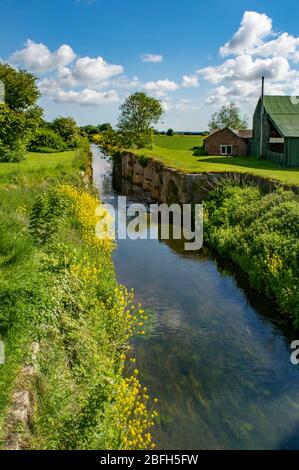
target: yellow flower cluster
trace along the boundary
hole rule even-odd
[[[274,254],[271,256],[267,255],[266,260],[267,266],[269,270],[273,275],[277,275],[283,268],[283,261],[278,255]]]
[[[120,437],[120,449],[133,450],[154,449],[155,445],[152,441],[151,429],[153,428],[156,419],[158,415],[157,410],[149,411],[148,406],[149,397],[147,394],[147,389],[142,387],[137,377],[139,371],[135,368],[134,375],[128,378],[124,378],[119,385],[117,392],[117,399],[115,405],[118,418],[118,422],[117,426]]]
[[[144,311],[141,307],[141,304],[136,305],[133,303],[134,297],[134,290],[129,291],[126,287],[119,285],[114,289],[113,296],[109,297],[107,301],[110,313],[116,321],[119,328],[122,323],[127,333],[127,340],[135,334],[141,335],[145,335],[144,327],[144,323],[148,318]]]
[[[138,370],[136,369],[130,378],[122,378],[114,386],[111,418],[116,424],[118,443],[115,443],[116,448],[137,450],[155,448],[150,431],[154,425],[157,412],[148,408],[149,399],[146,388],[142,388],[138,378]],[[116,355],[116,360],[120,368],[120,373],[124,374],[126,354],[129,348],[128,341],[132,334],[145,335],[144,322],[148,319],[140,304],[134,305],[134,293],[123,286],[116,286],[104,302],[106,313],[107,329],[113,340],[118,345],[116,350],[121,352],[120,357]],[[111,217],[107,210],[102,206],[97,198],[84,191],[69,185],[61,185],[58,190],[71,200],[76,223],[78,223],[84,239],[88,243],[95,246],[101,245],[109,256],[114,244],[110,234]],[[97,256],[92,261],[88,255],[74,261],[70,268],[71,274],[80,281],[96,285],[102,274],[102,267]],[[106,230],[107,237],[97,237],[96,228],[102,220],[101,230]]]
[[[84,240],[93,245],[99,245],[108,250],[112,250],[114,243],[112,233],[112,217],[108,210],[100,203],[99,199],[93,196],[87,192],[76,188],[70,185],[61,185],[58,190],[69,197],[73,203],[76,217],[83,233]]]

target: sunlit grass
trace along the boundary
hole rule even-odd
[[[261,161],[253,157],[246,157],[198,156],[194,155],[194,148],[202,146],[203,137],[199,136],[175,136],[171,137],[165,136],[155,136],[155,145],[153,149],[142,149],[135,152],[141,155],[145,155],[154,158],[167,166],[172,167],[187,173],[229,172],[247,173],[281,181],[288,184],[299,184],[299,168],[289,169],[285,169],[269,161]]]

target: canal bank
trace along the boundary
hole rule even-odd
[[[169,203],[178,202],[182,204],[200,202],[206,198],[208,193],[220,183],[227,181],[237,182],[240,185],[250,184],[262,188],[265,192],[269,192],[280,186],[286,189],[291,189],[298,194],[298,187],[289,185],[284,185],[278,181],[247,173],[231,172],[195,173],[185,173],[173,168],[167,167],[162,163],[155,159],[143,156],[139,156],[128,152],[121,152],[114,155],[114,165],[113,169],[115,182],[117,185],[120,181],[127,180],[135,186],[141,187],[145,192],[149,192],[154,199],[162,203]]]

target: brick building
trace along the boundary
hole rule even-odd
[[[243,130],[233,130],[227,127],[212,131],[209,135],[204,142],[205,151],[210,155],[237,156],[244,156],[250,154],[250,140],[252,136],[252,131],[247,129]]]

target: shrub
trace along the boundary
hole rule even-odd
[[[205,241],[218,250],[221,255],[231,258],[248,274],[250,284],[259,291],[265,294],[276,302],[281,311],[285,312],[293,319],[295,326],[299,327],[299,263],[299,243],[298,239],[299,227],[299,198],[292,192],[279,189],[275,192],[264,195],[258,187],[240,187],[224,184],[210,193],[209,198],[205,205]]]
[[[35,151],[41,151],[40,149],[46,148],[47,149],[53,149],[56,151],[60,151],[65,150],[67,146],[60,135],[52,130],[43,128],[37,130],[30,144],[30,150]]]

